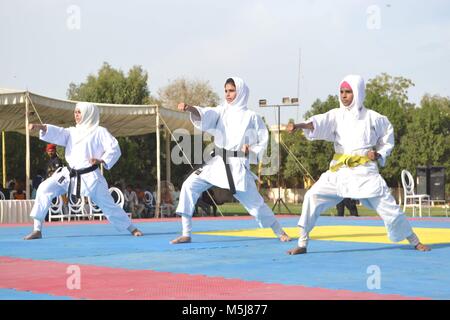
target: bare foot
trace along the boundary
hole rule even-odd
[[[283,233],[279,238],[281,242],[287,242],[291,241],[291,238],[285,233]]]
[[[23,238],[25,240],[41,239],[42,238],[42,234],[41,231],[34,231],[32,232]]]
[[[192,242],[191,241],[191,237],[187,236],[181,236],[177,237],[177,238],[170,241],[171,244],[188,243]]]
[[[143,236],[143,234],[140,230],[136,228],[137,229],[135,229],[131,232],[133,236],[138,237]]]
[[[297,247],[299,246],[296,247],[292,249],[287,251],[287,252],[289,255],[306,254],[307,252],[307,251],[306,247]]]
[[[415,246],[415,249],[419,251],[431,251],[431,248],[421,243],[419,243],[419,244]]]

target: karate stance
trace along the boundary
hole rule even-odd
[[[401,210],[390,193],[387,184],[379,173],[377,163],[384,167],[386,159],[390,154],[394,146],[394,138],[393,127],[386,117],[364,107],[365,87],[363,79],[356,75],[348,75],[340,84],[340,107],[312,117],[304,123],[298,124],[289,123],[287,130],[292,133],[297,129],[303,129],[305,136],[308,140],[326,140],[334,143],[335,154],[330,164],[330,169],[322,174],[320,178],[305,195],[300,218],[298,224],[300,231],[298,246],[288,251],[288,254],[306,254],[309,235],[321,213],[327,209],[334,206],[345,198],[359,199],[363,205],[376,211],[383,220],[386,227],[389,239],[394,242],[399,242],[406,239],[419,251],[430,251],[429,247],[421,243]]]
[[[122,231],[127,230],[135,236],[142,236],[142,232],[134,226],[124,210],[115,204],[111,195],[108,190],[108,186],[98,167],[101,162],[108,171],[117,161],[121,154],[118,142],[104,127],[99,126],[99,111],[96,105],[89,103],[77,103],[74,112],[76,127],[64,128],[51,125],[29,124],[29,130],[40,130],[40,139],[52,143],[65,147],[65,157],[69,166],[60,168],[48,179],[41,183],[37,191],[35,202],[30,215],[34,220],[34,230],[23,239],[27,240],[38,239],[42,238],[42,225],[51,203],[52,199],[65,193],[81,196],[90,196],[117,230]]]
[[[256,220],[260,227],[270,227],[281,241],[285,242],[291,240],[284,231],[271,210],[265,203],[263,197],[258,193],[255,182],[256,177],[250,170],[250,163],[262,157],[268,142],[268,131],[262,119],[254,112],[247,108],[247,103],[250,91],[242,79],[234,77],[227,79],[225,86],[225,100],[223,104],[215,108],[203,108],[182,103],[178,104],[178,109],[182,111],[189,111],[193,125],[198,129],[213,134],[215,146],[213,157],[200,169],[191,174],[183,184],[176,213],[182,217],[182,235],[170,242],[174,244],[191,242],[192,217],[196,203],[202,192],[214,186],[230,190],[234,196]]]

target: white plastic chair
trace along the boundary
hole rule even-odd
[[[103,219],[104,215],[101,209],[94,203],[90,197],[88,197],[89,212],[88,213],[90,217],[90,218],[95,219],[93,218],[98,217],[100,221],[101,220]]]
[[[60,221],[63,221],[66,216],[70,222],[70,214],[68,215],[64,214],[63,206],[64,204],[63,198],[61,195],[55,198],[54,198],[52,202],[49,208],[48,213],[49,222],[52,222],[53,219],[60,219]],[[57,201],[53,202],[55,199]]]
[[[4,193],[0,191],[0,200],[5,200],[6,199]]]
[[[149,211],[151,212],[155,210],[154,199],[153,194],[149,191],[145,191],[144,194],[144,204]]]
[[[99,217],[99,220],[103,220],[104,216],[103,212],[102,211],[93,201],[90,197],[88,197],[89,213],[90,217],[93,218]],[[123,208],[124,204],[124,196],[121,190],[115,187],[112,187],[108,189],[110,190],[109,191],[112,196],[114,192],[115,193],[117,194],[117,200],[114,196],[113,199],[115,199],[115,204]]]
[[[123,192],[118,188],[116,187],[112,187],[108,189],[112,196],[114,192],[115,193],[117,194],[117,198],[114,202],[122,208],[124,207],[125,199]]]
[[[119,206],[123,209],[125,204],[125,197],[123,193],[119,188],[115,187],[112,187],[108,189],[112,196],[115,192],[117,194],[117,198],[112,197],[115,199],[115,204]],[[127,214],[131,219],[131,213],[127,213]]]
[[[430,196],[426,194],[415,194],[414,189],[415,185],[413,176],[410,172],[406,170],[402,170],[401,174],[401,178],[404,191],[404,202],[403,211],[406,212],[406,207],[412,207],[412,216],[415,217],[415,209],[418,208],[419,210],[419,216],[422,217],[422,206],[425,205],[428,207],[428,215],[431,216],[431,212],[430,209],[431,205]]]
[[[76,203],[73,202],[73,196],[69,195],[68,194],[68,199],[69,215],[72,216],[72,215],[79,219],[79,218],[88,216],[90,215],[86,213],[85,206],[85,202],[84,197],[82,197],[78,198]]]

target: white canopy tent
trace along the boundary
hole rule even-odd
[[[77,101],[63,100],[42,96],[28,91],[4,89],[0,89],[0,128],[2,132],[2,153],[5,157],[5,146],[4,132],[11,131],[22,133],[26,135],[26,195],[29,200],[30,186],[28,182],[30,178],[30,134],[28,127],[28,123],[49,123],[64,127],[74,126],[73,110]],[[172,131],[181,127],[193,134],[194,130],[189,118],[188,114],[156,105],[125,105],[96,103],[100,110],[100,125],[108,129],[115,137],[139,135],[156,132],[157,146],[156,154],[157,164],[157,210],[159,214],[161,185],[160,142],[160,133],[161,129]],[[170,156],[168,156],[166,166],[166,177],[170,181]],[[170,153],[170,135],[166,133],[166,153]],[[6,180],[5,158],[3,158],[3,179]]]

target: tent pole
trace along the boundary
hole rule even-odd
[[[26,199],[30,199],[30,182],[29,184],[30,178],[30,137],[29,132],[29,108],[28,97],[28,93],[27,91],[25,98],[25,120],[26,142],[26,175],[25,179],[26,189]]]
[[[165,145],[166,151],[165,149],[166,161],[166,179],[170,184],[171,180],[171,157],[170,148],[171,138],[168,130],[166,128],[165,133]]]
[[[261,186],[261,183],[262,185],[261,178],[262,164],[262,160],[261,159],[258,163],[258,182],[257,187],[259,193]]]
[[[2,130],[2,174],[3,180],[2,182],[4,190],[6,187],[6,179],[7,181],[6,172],[6,154],[5,135],[5,131]]]
[[[159,106],[157,106],[156,111],[156,143],[157,151],[156,149],[157,165],[157,185],[156,206],[155,217],[158,218],[160,217],[161,195],[161,173],[160,152],[160,132],[159,111]]]

